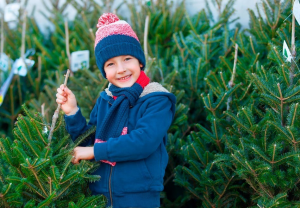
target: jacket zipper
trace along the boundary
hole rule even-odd
[[[111,203],[111,207],[113,207],[112,195],[111,184],[111,179],[113,167],[112,165],[111,168],[109,180],[109,187],[110,197]]]

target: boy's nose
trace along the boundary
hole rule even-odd
[[[118,66],[117,73],[122,73],[126,71],[126,67],[121,64],[119,65]]]

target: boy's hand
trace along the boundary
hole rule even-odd
[[[79,164],[80,160],[89,160],[94,159],[94,147],[79,147],[81,146],[77,147],[74,150],[74,151],[72,163],[75,164]]]
[[[77,111],[78,110],[77,103],[75,96],[72,92],[72,91],[62,84],[58,89],[57,87],[56,102],[59,104],[61,104],[61,108],[67,116],[68,115],[74,115]]]

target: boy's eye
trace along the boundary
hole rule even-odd
[[[110,63],[106,65],[108,67],[113,65],[113,63]]]
[[[127,61],[131,59],[132,58],[129,57],[125,58],[125,61]]]

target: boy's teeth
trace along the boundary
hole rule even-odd
[[[119,78],[122,80],[127,79],[130,75],[127,76],[122,78]]]

